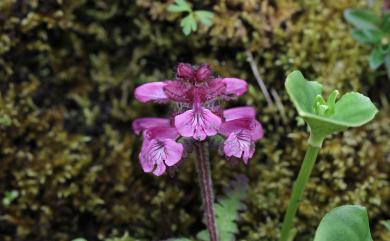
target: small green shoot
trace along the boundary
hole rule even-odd
[[[322,85],[314,81],[307,81],[300,71],[294,71],[288,75],[285,85],[288,93],[291,99],[298,111],[299,116],[303,118],[307,123],[309,125],[312,139],[311,144],[315,146],[321,146],[323,139],[330,134],[352,127],[360,126],[372,120],[378,111],[369,98],[357,92],[351,92],[344,94],[337,102],[336,100],[339,93],[336,89],[330,94],[326,102],[322,96]]]
[[[206,26],[211,26],[213,22],[213,19],[214,15],[212,12],[204,10],[193,10],[191,5],[185,0],[175,0],[175,3],[171,4],[168,8],[169,13],[170,12],[177,13],[186,13],[187,15],[181,20],[180,25],[182,28],[183,33],[187,36],[191,34],[191,32],[195,32],[198,28],[198,24],[202,24]]]
[[[16,190],[11,190],[13,191],[9,191],[5,192],[5,194],[2,200],[2,202],[4,206],[8,206],[15,200],[19,197],[19,192]]]

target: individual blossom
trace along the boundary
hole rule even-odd
[[[224,114],[225,122],[221,125],[219,133],[228,138],[223,142],[223,150],[226,156],[230,157],[233,156],[238,158],[242,158],[245,164],[247,164],[250,157],[252,157],[255,151],[255,147],[254,142],[262,138],[263,136],[263,130],[261,125],[255,118],[255,107],[236,107],[224,111],[223,116]]]
[[[143,118],[133,121],[133,128],[136,134],[143,133],[144,140],[139,157],[144,172],[153,172],[156,176],[164,173],[167,167],[175,165],[179,162],[184,152],[183,145],[177,142],[185,138],[195,141],[204,141],[214,136],[219,135],[225,137],[224,148],[225,155],[229,157],[233,156],[243,159],[245,163],[254,155],[254,142],[262,137],[262,129],[260,123],[255,120],[255,109],[251,107],[236,108],[224,111],[221,104],[224,101],[229,101],[242,95],[246,92],[248,87],[246,81],[236,78],[215,77],[208,65],[193,66],[189,64],[182,63],[177,66],[175,79],[143,84],[135,89],[135,98],[142,103],[152,102],[159,103],[170,103],[173,108],[169,119],[155,118]]]
[[[166,170],[166,166],[172,166],[178,163],[183,154],[183,145],[175,141],[179,136],[179,135],[175,128],[170,125],[169,119],[157,118],[138,118],[133,123],[133,130],[138,134],[142,132],[144,138],[143,143],[139,157],[140,162],[142,167],[145,172],[152,172],[157,176],[162,175]]]

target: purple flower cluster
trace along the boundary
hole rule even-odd
[[[147,83],[135,88],[135,98],[139,101],[145,103],[151,101],[159,103],[173,103],[175,108],[171,119],[157,118],[140,118],[133,121],[133,128],[136,134],[142,133],[144,140],[139,157],[142,168],[146,172],[152,172],[157,176],[161,175],[166,171],[166,167],[176,165],[181,159],[185,150],[182,144],[177,141],[182,138],[191,138],[196,141],[203,141],[208,137],[219,135],[224,137],[223,150],[225,156],[242,158],[246,165],[255,152],[254,142],[262,138],[263,134],[262,126],[255,118],[255,108],[246,106],[222,110],[221,101],[227,101],[244,94],[248,89],[246,81],[235,78],[226,78],[214,77],[209,65],[193,66],[189,64],[180,63],[177,67],[175,80]]]

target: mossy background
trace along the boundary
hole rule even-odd
[[[175,65],[179,62],[208,63],[221,75],[241,77],[249,81],[250,91],[235,104],[254,104],[266,131],[265,136],[257,145],[256,155],[247,166],[230,164],[218,156],[212,161],[213,177],[218,195],[235,174],[244,173],[250,178],[250,189],[245,202],[249,206],[239,222],[240,234],[236,239],[252,241],[277,239],[292,185],[304,154],[307,136],[305,128],[296,120],[296,113],[286,95],[283,85],[286,73],[298,68],[309,78],[321,81],[327,90],[337,88],[342,91],[355,90],[370,96],[381,111],[374,121],[363,127],[349,130],[326,141],[300,207],[297,224],[299,241],[309,240],[324,213],[337,206],[348,203],[361,204],[368,208],[374,240],[390,241],[389,235],[380,221],[390,218],[390,107],[390,82],[385,76],[383,68],[375,73],[368,68],[369,47],[360,45],[351,38],[351,28],[343,18],[343,11],[349,7],[367,7],[367,1],[347,0],[246,0],[190,1],[196,9],[206,9],[215,12],[214,25],[209,28],[203,27],[189,38],[182,35],[179,23],[181,15],[167,12],[167,6],[173,1],[136,0],[0,0],[0,116],[11,120],[10,125],[0,125],[0,194],[3,199],[6,193],[15,190],[20,194],[8,205],[0,204],[0,240],[55,240],[66,241],[81,236],[89,240],[99,240],[128,233],[135,240],[160,240],[175,236],[190,236],[202,229],[200,203],[192,158],[185,159],[175,174],[156,177],[142,173],[137,157],[141,142],[140,138],[132,133],[130,126],[134,118],[144,116],[164,116],[166,109],[158,105],[137,103],[132,96],[134,87],[145,82],[173,78]],[[279,111],[269,108],[254,78],[245,56],[245,50],[250,50],[268,88],[277,91],[285,108],[285,120]]]

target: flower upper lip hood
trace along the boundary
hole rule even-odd
[[[178,65],[177,70],[176,79],[158,82],[146,83],[136,88],[134,95],[137,100],[144,103],[152,101],[164,103],[169,101],[191,103],[198,101],[204,102],[212,100],[218,97],[225,99],[229,99],[232,97],[237,97],[242,95],[247,91],[248,87],[246,81],[236,78],[213,78],[212,73],[208,65],[201,65],[197,68],[190,65],[182,63]]]
[[[208,64],[203,64],[195,68],[189,64],[183,63],[179,63],[176,70],[176,75],[177,79],[185,80],[195,84],[197,83],[201,83],[209,80],[212,76],[212,72]]]
[[[144,172],[153,172],[156,176],[164,173],[167,166],[175,165],[182,157],[184,149],[179,139],[190,138],[194,141],[203,141],[212,136],[219,135],[225,138],[223,145],[225,156],[242,158],[246,164],[253,155],[255,150],[254,143],[263,136],[263,130],[261,125],[255,118],[255,107],[241,107],[224,110],[220,103],[242,95],[247,91],[248,87],[246,81],[236,78],[214,77],[210,67],[205,64],[197,66],[182,63],[177,66],[175,79],[157,82],[146,83],[136,88],[134,94],[136,99],[143,103],[150,102],[165,103],[172,102],[175,109],[170,119],[158,118],[141,118],[133,121],[133,129],[136,134],[143,134],[144,139],[139,158]]]

